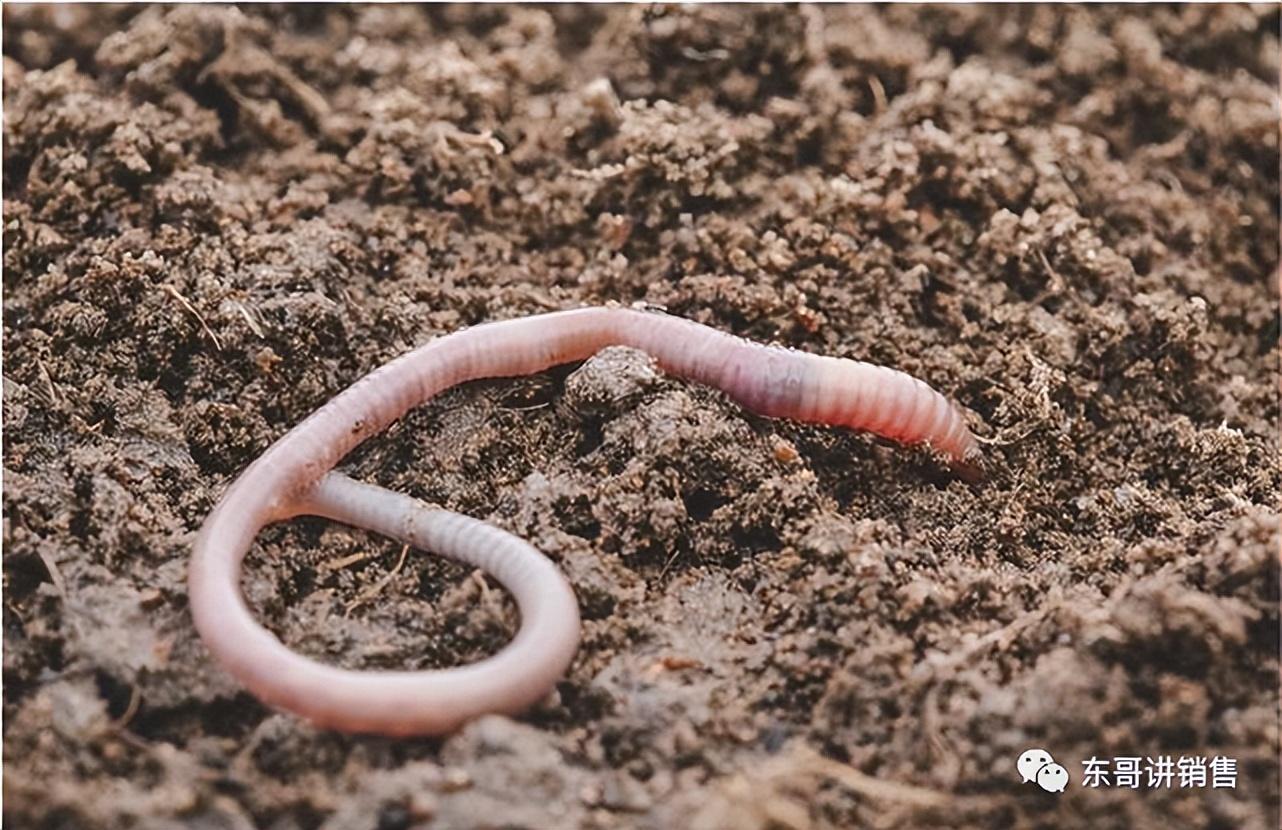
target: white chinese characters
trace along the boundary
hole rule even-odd
[[[1208,762],[1206,756],[1181,756],[1177,760],[1168,755],[1160,755],[1156,757],[1116,756],[1111,759],[1092,757],[1083,761],[1082,785],[1089,788],[1110,787],[1136,789],[1143,788],[1198,788],[1208,786],[1208,766],[1209,770],[1209,783],[1212,788],[1236,788],[1237,767],[1235,759],[1216,755]]]

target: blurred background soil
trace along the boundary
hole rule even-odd
[[[412,827],[753,828],[917,827],[1270,828],[1278,827],[1278,11],[1276,6],[1056,7],[220,7],[4,6],[4,814],[14,828],[231,828],[393,830]],[[484,321],[608,301],[645,303],[756,339],[888,364],[922,377],[969,408],[987,444],[988,479],[970,487],[926,456],[845,432],[753,417],[715,393],[664,376],[628,349],[532,378],[465,385],[416,410],[344,463],[352,474],[486,519],[532,540],[570,575],[586,618],[583,648],[555,695],[526,717],[485,719],[444,740],[339,736],[262,707],[213,663],[191,627],[183,581],[194,532],[231,479],[274,439],[364,373],[429,338]],[[295,649],[349,667],[439,667],[477,659],[500,648],[518,624],[510,599],[479,575],[334,524],[303,520],[264,531],[248,562],[244,589],[263,621]],[[1159,755],[1235,758],[1237,788],[1083,789],[1083,759]],[[1062,796],[1020,782],[1013,763],[1027,747],[1048,749],[1072,777]]]

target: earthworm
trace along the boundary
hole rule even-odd
[[[590,307],[479,325],[437,338],[366,375],[283,436],[239,476],[207,518],[196,539],[189,572],[190,606],[196,628],[212,653],[234,677],[267,704],[302,715],[318,725],[346,731],[395,735],[448,733],[470,719],[489,713],[517,714],[546,696],[569,665],[579,642],[579,613],[572,589],[556,567],[532,546],[498,528],[330,471],[356,445],[442,390],[474,379],[518,376],[585,359],[608,345],[625,345],[647,352],[667,372],[717,388],[748,409],[763,415],[870,431],[904,444],[927,444],[964,466],[976,460],[980,450],[959,408],[923,382],[890,368],[755,343],[679,317],[624,308]],[[492,575],[515,596],[522,620],[518,635],[496,655],[462,667],[422,671],[356,671],[323,664],[292,651],[254,619],[239,589],[242,562],[258,531],[267,524],[303,514],[323,516],[476,566]]]

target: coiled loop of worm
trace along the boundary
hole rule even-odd
[[[194,623],[213,655],[246,687],[264,701],[335,729],[396,735],[445,733],[482,713],[519,713],[547,694],[569,665],[579,642],[579,615],[572,589],[554,565],[526,542],[490,525],[331,472],[334,465],[356,445],[443,389],[473,379],[522,375],[588,357],[607,345],[626,345],[648,352],[668,372],[719,388],[746,407],[767,415],[868,430],[904,443],[927,443],[963,465],[978,456],[978,446],[959,410],[929,386],[900,372],[863,363],[755,344],[681,318],[618,308],[586,308],[482,325],[439,338],[365,376],[277,441],[234,482],[198,533],[189,572],[189,594]],[[319,515],[382,534],[486,570],[515,595],[521,615],[521,631],[500,653],[471,665],[434,671],[353,671],[319,663],[292,651],[253,619],[239,588],[242,561],[261,526],[300,514]]]

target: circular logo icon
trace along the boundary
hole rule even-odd
[[[1070,780],[1066,768],[1056,762],[1048,751],[1034,747],[1023,752],[1015,763],[1023,783],[1035,782],[1047,792],[1062,793]]]

